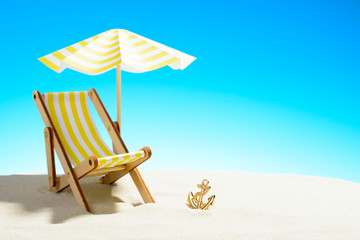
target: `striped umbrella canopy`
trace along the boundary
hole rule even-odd
[[[193,62],[196,58],[141,36],[128,30],[118,29],[113,29],[97,35],[39,58],[40,61],[53,70],[59,73],[68,68],[72,69],[76,71],[91,75],[96,75],[101,74],[115,68],[117,69],[117,116],[119,125],[121,126],[121,70],[136,73],[140,73],[155,70],[165,66],[169,66],[173,69],[185,69],[189,64]]]

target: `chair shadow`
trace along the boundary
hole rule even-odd
[[[72,192],[69,187],[58,193],[54,193],[49,190],[47,175],[11,175],[9,176],[0,176],[0,202],[15,203],[24,210],[30,213],[34,213],[42,211],[44,209],[50,209],[52,213],[50,221],[53,224],[61,223],[67,220],[83,215],[89,215],[90,213],[77,204]],[[104,184],[96,183],[99,178],[88,178],[81,181],[81,186],[91,208],[94,214],[111,214],[120,211],[115,204],[125,202],[120,198],[112,195],[112,188],[116,186],[116,191],[121,193],[122,189],[121,184],[106,185]]]

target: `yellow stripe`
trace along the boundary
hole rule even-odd
[[[105,168],[110,166],[114,163],[119,160],[119,156],[113,156],[111,159],[110,163],[108,163],[103,167]]]
[[[145,49],[137,52],[138,55],[140,55],[153,51],[159,49],[157,47],[153,46],[150,47]]]
[[[52,54],[52,55],[61,61],[66,58],[64,55],[59,52],[55,52],[53,53]]]
[[[120,36],[117,35],[113,37],[104,36],[100,37],[106,40],[111,41],[115,40]]]
[[[127,160],[126,157],[128,155],[130,159],[130,155],[126,153],[125,155],[124,153],[124,157],[123,160],[119,161],[116,165],[116,166],[120,165],[126,161]],[[119,156],[119,158],[120,158],[120,157]]]
[[[138,42],[130,45],[130,46],[135,47],[141,46],[145,44],[147,44],[147,42],[143,40],[142,40]]]
[[[151,71],[162,67],[170,64],[180,60],[179,58],[175,57],[173,58],[172,58],[164,62],[162,62],[160,63],[147,68],[145,68],[149,71]]]
[[[97,168],[102,168],[100,167],[104,164],[105,160],[104,158],[98,158],[97,161],[98,159],[98,164]]]
[[[99,47],[104,48],[111,48],[115,46],[119,45],[119,41],[114,42],[116,43],[110,44],[105,44],[95,41],[91,43]]]
[[[128,163],[132,162],[140,158],[142,154],[140,153],[142,152],[136,152],[135,154],[135,158],[127,162]]]
[[[117,51],[120,51],[120,47],[117,48],[108,52],[101,52],[94,50],[89,47],[84,47],[86,48],[81,49],[87,52],[91,53],[98,56],[106,56],[111,54]]]
[[[120,60],[113,63],[104,67],[96,69],[91,68],[83,66],[84,65],[79,64],[68,59],[66,59],[63,61],[70,65],[81,70],[85,72],[92,73],[98,73],[109,69],[121,63],[121,58]]]
[[[56,114],[54,102],[54,97],[53,93],[48,93],[48,104],[49,110],[51,117],[53,123],[55,128],[66,151],[75,164],[79,164],[80,162],[79,160],[67,142],[63,133],[60,126],[58,118]]]
[[[73,48],[75,47],[69,46],[65,48],[66,50],[73,54],[73,53],[77,52],[77,49]]]
[[[105,59],[106,60],[98,60],[92,59],[79,53],[78,53],[74,55],[73,56],[82,60],[86,62],[99,65],[102,64],[109,62],[117,58],[120,58],[121,56],[121,54],[114,55],[113,57]]]
[[[102,157],[100,154],[92,144],[87,135],[79,117],[79,113],[76,106],[75,99],[75,94],[74,92],[70,92],[69,95],[71,110],[74,117],[75,122],[78,129],[83,140],[88,147],[94,155],[98,158]]]
[[[91,39],[87,39],[82,41],[81,41],[77,43],[78,44],[84,47],[88,45],[88,44],[92,42],[92,41],[89,40]],[[99,36],[97,35],[93,37],[90,38],[95,40],[99,38]],[[70,46],[70,47],[74,45],[76,44],[74,44]],[[91,42],[86,41],[88,40]]]
[[[38,59],[40,61],[51,69],[57,72],[57,71],[61,68],[55,64],[51,61],[49,60],[45,57],[42,57]]]
[[[135,158],[139,158],[142,157],[142,153],[140,152],[136,152],[135,157]]]
[[[88,45],[89,43],[85,40],[78,43],[78,44],[84,47]]]
[[[132,40],[138,37],[134,35],[131,35],[125,38],[128,40]]]
[[[124,159],[124,161],[129,160],[131,156],[129,155],[131,154],[125,154],[124,157],[123,161]]]
[[[145,62],[145,63],[158,59],[167,55],[170,55],[166,52],[162,52],[157,54],[142,60],[141,61],[141,62]]]
[[[122,160],[118,162],[115,166],[121,165],[125,160]]]
[[[108,158],[101,158],[97,160],[99,160],[99,164],[97,168],[104,168],[108,166],[109,164],[111,165],[111,163],[115,162],[118,158],[118,156],[113,156],[112,158],[111,156],[111,160],[110,163],[109,163],[108,164],[106,159]]]
[[[66,109],[65,100],[65,94],[63,93],[59,93],[59,105],[62,117],[63,120],[68,133],[73,143],[83,158],[83,160],[90,156],[85,152],[85,150],[80,143],[76,136],[72,126],[71,125],[69,118],[69,116]]]
[[[113,155],[113,153],[111,153],[103,143],[100,138],[97,134],[94,126],[90,118],[90,114],[86,104],[86,97],[85,92],[80,92],[80,102],[82,110],[84,117],[85,120],[95,141],[106,155],[109,156]]]

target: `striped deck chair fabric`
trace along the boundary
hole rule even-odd
[[[109,148],[101,137],[95,125],[89,109],[88,100],[88,92],[84,91],[79,92],[47,93],[44,94],[44,102],[50,114],[51,119],[69,158],[73,166],[77,165],[82,161],[91,156],[96,156],[98,161],[98,165],[97,169],[111,167],[128,163],[133,162],[145,156],[144,150],[136,152],[117,155]]]

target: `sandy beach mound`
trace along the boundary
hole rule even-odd
[[[0,239],[148,239],[259,239],[263,240],[272,239],[304,239],[308,240],[331,239],[360,239],[360,184],[340,180],[305,176],[257,174],[219,171],[142,170],[142,174],[157,203],[153,204],[142,204],[142,200],[130,178],[127,176],[111,186],[96,183],[99,178],[88,178],[81,181],[84,192],[95,214],[90,214],[77,205],[70,189],[55,194],[48,190],[46,174],[0,176]],[[214,206],[208,211],[192,210],[186,205],[187,193],[199,191],[196,186],[204,177],[208,179],[212,188],[209,195],[216,194]]]

